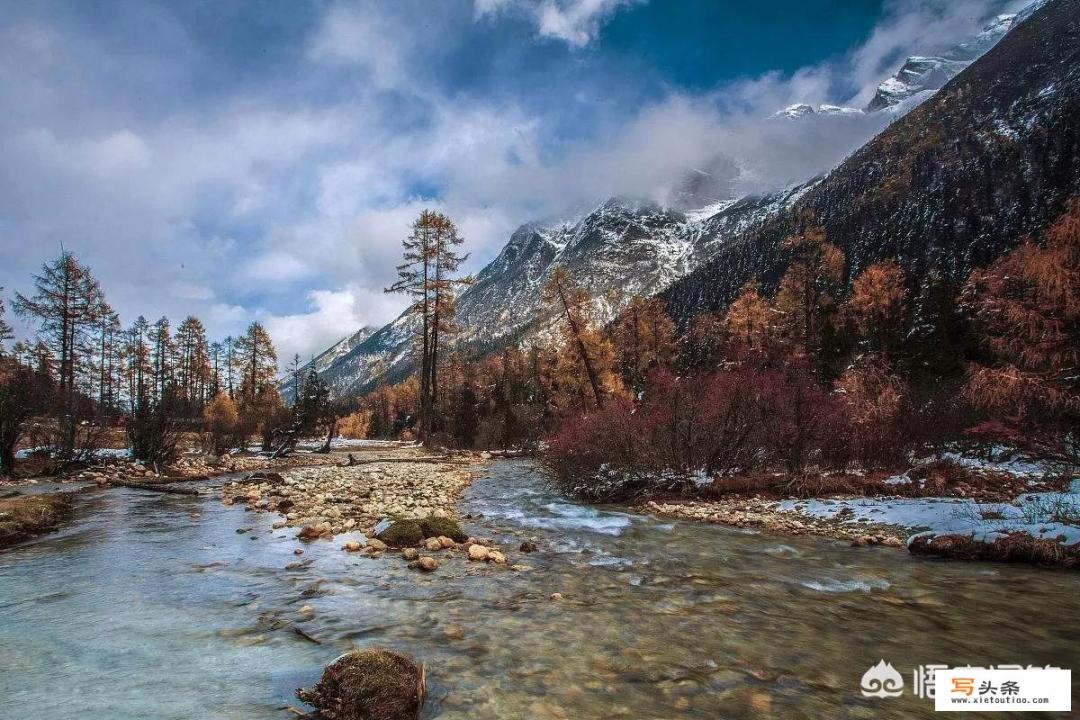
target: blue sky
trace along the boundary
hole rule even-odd
[[[818,125],[769,122],[766,116],[795,101],[861,105],[908,54],[933,52],[971,35],[994,13],[1021,4],[1004,0],[757,0],[750,2],[651,0],[480,0],[353,2],[277,0],[43,2],[9,4],[0,23],[0,158],[0,286],[27,291],[31,273],[63,245],[91,264],[122,317],[198,314],[219,337],[259,318],[271,328],[282,357],[316,352],[363,324],[387,322],[400,310],[401,298],[385,295],[408,223],[425,206],[446,211],[459,223],[476,269],[497,253],[515,226],[530,219],[568,218],[615,193],[670,201],[673,188],[691,167],[722,168],[730,192],[752,192],[796,182],[829,168],[881,127],[880,119]]]

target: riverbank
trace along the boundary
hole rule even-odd
[[[911,553],[967,560],[999,560],[1069,568],[1080,567],[1080,480],[1065,476],[1005,475],[998,472],[990,486],[976,482],[965,485],[966,491],[944,495],[930,494],[906,473],[885,480],[897,494],[838,495],[810,498],[778,498],[729,496],[702,500],[647,501],[635,507],[638,511],[703,522],[753,528],[791,535],[816,535],[849,542],[854,546],[878,545],[909,549]]]
[[[0,549],[4,548],[57,529],[72,514],[73,502],[70,493],[53,493],[0,499]]]
[[[277,470],[298,467],[337,465],[346,461],[346,456],[303,451],[272,459],[264,455],[248,452],[212,458],[200,453],[188,453],[168,465],[157,467],[130,458],[126,449],[106,448],[99,451],[91,462],[56,476],[32,473],[21,477],[0,479],[0,487],[7,486],[15,487],[47,481],[52,482],[90,482],[106,485],[113,481],[149,479],[177,481],[200,480],[240,472],[249,472],[261,470]],[[25,456],[26,451],[22,451],[20,462],[29,463],[35,458]],[[360,452],[362,447],[352,447],[353,452]]]
[[[846,522],[846,517],[820,517],[783,509],[780,501],[733,497],[727,499],[703,501],[693,500],[662,502],[650,501],[631,507],[637,512],[651,513],[666,517],[761,530],[774,533],[793,535],[813,535],[848,541],[857,546],[874,545],[903,548],[909,532],[907,528],[895,524],[869,522],[853,525]]]

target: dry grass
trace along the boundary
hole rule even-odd
[[[713,500],[733,496],[749,496],[753,495],[774,498],[801,497],[817,497],[831,495],[869,495],[887,492],[889,487],[884,484],[883,475],[863,476],[842,473],[826,474],[808,474],[793,477],[788,475],[764,474],[743,475],[721,478],[700,489],[697,494],[702,500]]]
[[[416,720],[424,703],[425,687],[424,669],[403,655],[384,649],[367,649],[351,652],[342,656],[328,666],[314,689],[299,689],[296,696],[304,702],[318,708],[320,717],[330,720]]]
[[[24,496],[0,500],[0,547],[6,547],[37,535],[53,530],[70,515],[72,508],[72,499],[69,493],[56,493],[46,495]]]
[[[1051,539],[1036,538],[1024,533],[1018,532],[1009,534],[990,543],[977,542],[967,535],[942,535],[934,537],[915,537],[909,545],[910,553],[965,560],[1016,562],[1067,568],[1080,568],[1080,543],[1068,546]]]

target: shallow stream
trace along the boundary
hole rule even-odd
[[[403,650],[426,662],[430,696],[424,717],[446,720],[630,718],[901,718],[930,716],[932,701],[914,698],[912,671],[920,665],[1052,664],[1080,671],[1080,574],[1005,565],[951,563],[914,558],[893,548],[856,548],[820,538],[786,537],[644,517],[578,505],[549,490],[540,471],[526,459],[491,463],[461,501],[461,514],[484,515],[467,529],[505,544],[512,561],[533,566],[526,572],[445,559],[437,573],[419,575],[394,556],[372,559],[340,551],[340,540],[307,544],[298,558],[292,531],[270,529],[275,516],[222,505],[215,498],[164,495],[117,489],[80,493],[75,522],[62,531],[0,555],[0,717],[37,720],[286,719],[294,688],[314,683],[326,663],[351,647],[378,644]],[[881,658],[893,664],[905,678],[905,696],[887,699],[861,697],[859,677]],[[524,555],[516,547],[525,537],[536,537],[541,552]],[[322,643],[317,645],[293,631],[294,625]]]

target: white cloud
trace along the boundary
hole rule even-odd
[[[409,36],[393,23],[388,15],[368,6],[337,4],[330,7],[313,39],[309,49],[309,56],[316,61],[325,61],[358,65],[368,69],[376,85],[386,88],[397,86],[404,78],[406,72],[404,55],[408,46],[405,42]]]
[[[536,25],[537,33],[542,37],[560,40],[574,47],[583,47],[594,39],[603,23],[622,8],[643,2],[648,0],[474,0],[475,15],[482,17],[513,9],[526,15]]]
[[[751,191],[797,181],[831,166],[881,127],[879,119],[769,123],[761,118],[794,101],[839,102],[864,95],[908,53],[953,40],[954,24],[975,29],[993,3],[959,0],[955,5],[919,0],[893,1],[885,20],[852,55],[785,76],[773,73],[742,80],[702,95],[670,91],[570,142],[559,136],[560,109],[590,107],[574,98],[578,87],[544,88],[549,97],[452,92],[432,82],[434,37],[479,17],[494,25],[503,13],[524,13],[538,34],[577,47],[588,43],[612,15],[632,3],[621,0],[475,0],[472,13],[454,20],[442,3],[331,5],[299,47],[297,77],[251,82],[209,99],[166,107],[143,101],[115,78],[138,72],[156,87],[185,87],[202,81],[195,51],[153,54],[143,63],[132,63],[59,23],[19,20],[0,32],[0,92],[7,110],[0,117],[0,282],[9,292],[28,289],[30,274],[64,244],[92,264],[126,323],[138,315],[201,316],[214,336],[238,332],[255,317],[266,320],[283,357],[314,354],[364,324],[384,322],[401,310],[402,298],[385,295],[412,219],[426,206],[446,212],[458,222],[475,271],[496,253],[521,222],[565,215],[615,193],[666,200],[688,168],[706,166],[728,173],[738,191]],[[396,13],[399,7],[436,16],[428,23]]]
[[[296,353],[306,360],[349,334],[366,325],[380,325],[393,318],[399,310],[399,303],[394,297],[362,287],[349,286],[333,290],[315,290],[308,293],[309,311],[302,313],[282,316],[268,315],[263,320],[275,344],[281,364],[285,365]]]

